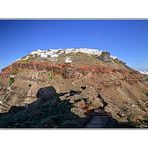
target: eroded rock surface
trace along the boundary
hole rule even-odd
[[[23,106],[31,103],[38,100],[41,97],[47,100],[50,96],[53,97],[56,93],[64,95],[58,96],[62,101],[66,100],[73,104],[70,111],[82,118],[85,118],[86,114],[95,109],[101,109],[106,112],[111,114],[111,116],[119,122],[131,122],[135,123],[139,127],[147,127],[148,111],[148,94],[148,82],[146,76],[141,74],[125,65],[126,64],[117,59],[112,59],[108,53],[104,53],[99,57],[82,53],[71,53],[67,55],[60,55],[56,61],[42,60],[38,57],[31,57],[28,61],[21,60],[14,63],[8,67],[2,70],[0,74],[1,79],[0,86],[0,113],[8,112],[12,106]],[[73,59],[71,63],[64,63],[67,56],[69,56]],[[49,91],[44,88],[52,86],[56,89],[55,90]],[[10,76],[14,78],[10,80]]]

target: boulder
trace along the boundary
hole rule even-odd
[[[102,53],[99,57],[99,59],[105,62],[109,62],[111,60],[110,53],[106,51],[102,52]]]
[[[43,101],[43,102],[48,100],[53,97],[53,96],[57,94],[56,91],[56,90],[53,86],[49,86],[49,87],[40,88],[37,93],[38,102],[39,101]]]

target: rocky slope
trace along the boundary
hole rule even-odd
[[[58,98],[62,101],[67,101],[72,104],[70,109],[71,113],[73,113],[77,116],[82,119],[87,118],[88,114],[97,109],[100,109],[104,112],[108,114],[119,123],[131,123],[137,127],[148,127],[148,80],[146,76],[136,71],[129,67],[123,62],[115,57],[110,55],[110,53],[106,51],[100,51],[95,49],[91,49],[79,48],[81,49],[47,50],[40,50],[34,51],[30,54],[20,59],[13,63],[9,66],[2,70],[0,74],[0,112],[5,113],[11,110],[11,106],[26,106],[40,99],[45,100],[42,98],[51,98],[54,96],[50,96],[51,90],[43,89],[52,86],[53,86],[58,94],[63,94]]]

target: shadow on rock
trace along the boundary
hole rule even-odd
[[[71,112],[72,104],[68,101],[61,101],[59,97],[64,95],[68,93],[69,92],[63,93],[57,94],[57,93],[54,87],[50,86],[50,87],[41,88],[38,90],[37,97],[37,101],[31,103],[24,106],[12,106],[10,110],[6,113],[1,113],[0,116],[0,127],[3,128],[85,128],[106,127],[129,127],[129,126],[120,124],[114,119],[110,116],[107,115],[107,113],[100,114],[98,111],[97,114],[94,110],[87,114],[85,118],[81,118],[75,114]],[[101,122],[101,118],[98,116],[103,117],[104,114],[104,118],[108,119],[106,123],[102,117],[102,124]],[[70,94],[72,95],[79,92],[71,91]],[[96,126],[96,125],[100,125],[101,126]]]
[[[86,126],[86,128],[134,128],[134,125],[133,124],[128,122],[120,123],[115,119],[111,116],[111,114],[106,112],[102,109],[95,109],[93,110],[87,114],[87,118],[89,118],[89,120]]]

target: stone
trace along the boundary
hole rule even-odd
[[[52,86],[48,86],[50,87],[41,88],[38,90],[37,95],[38,100],[40,100],[44,101],[48,100],[53,97],[53,96],[57,94],[56,91],[56,89]]]

